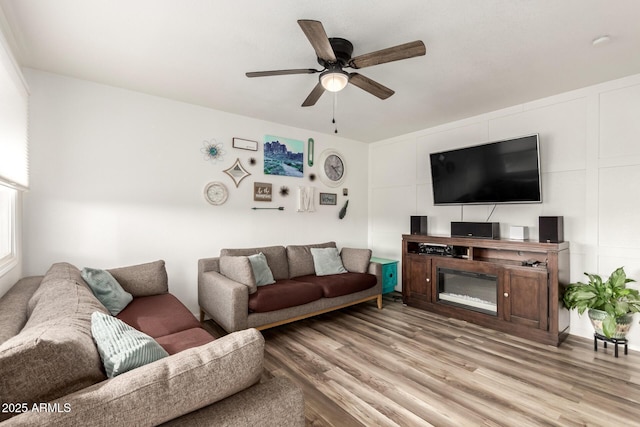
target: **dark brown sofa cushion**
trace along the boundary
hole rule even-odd
[[[214,340],[215,338],[205,330],[200,327],[198,328],[193,328],[168,335],[156,338],[156,341],[171,355],[188,349],[206,344]]]
[[[150,336],[156,338],[193,328],[199,328],[200,324],[196,318],[174,295],[168,294],[164,294],[134,298],[132,302],[116,316],[118,318],[129,325]]]
[[[301,305],[318,300],[323,296],[323,291],[321,287],[317,285],[299,280],[292,280],[287,279],[275,281],[276,283],[259,287],[255,293],[249,295],[249,310],[252,312],[268,312]]]
[[[296,280],[307,282],[317,285],[322,289],[324,297],[330,298],[337,297],[365,290],[370,288],[376,285],[377,279],[375,275],[366,273],[359,273],[350,272],[340,274],[321,276],[309,275],[296,278]]]

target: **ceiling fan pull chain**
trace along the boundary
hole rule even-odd
[[[335,124],[336,124],[335,116],[336,116],[337,103],[337,99],[338,93],[334,91],[333,113],[332,123]],[[335,128],[334,133],[338,134],[337,126],[335,126]]]

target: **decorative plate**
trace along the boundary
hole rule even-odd
[[[226,202],[228,195],[228,191],[226,187],[223,183],[219,182],[210,182],[205,186],[204,193],[205,198],[210,204],[215,205],[220,205]]]

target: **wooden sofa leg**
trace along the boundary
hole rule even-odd
[[[200,309],[200,323],[203,323],[205,318],[205,314],[204,309],[203,311],[201,307]]]
[[[378,309],[382,309],[382,294],[379,294],[377,298],[377,305]]]

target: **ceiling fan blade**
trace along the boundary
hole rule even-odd
[[[355,57],[349,62],[349,66],[356,69],[390,62],[425,55],[426,51],[426,47],[422,41],[419,40],[388,48]]]
[[[317,84],[305,100],[302,105],[302,107],[313,106],[318,100],[324,92],[325,90],[319,81]]]
[[[273,76],[281,75],[304,74],[312,74],[320,72],[320,70],[312,69],[290,69],[286,70],[261,71],[255,72],[247,72],[246,75],[248,77],[256,77]]]
[[[394,91],[386,87],[381,84],[362,75],[357,73],[350,73],[349,83],[353,84],[358,87],[364,90],[381,99],[386,99],[395,93]]]
[[[314,49],[318,58],[331,63],[337,62],[336,57],[327,35],[321,22],[313,20],[297,20],[298,23]]]

